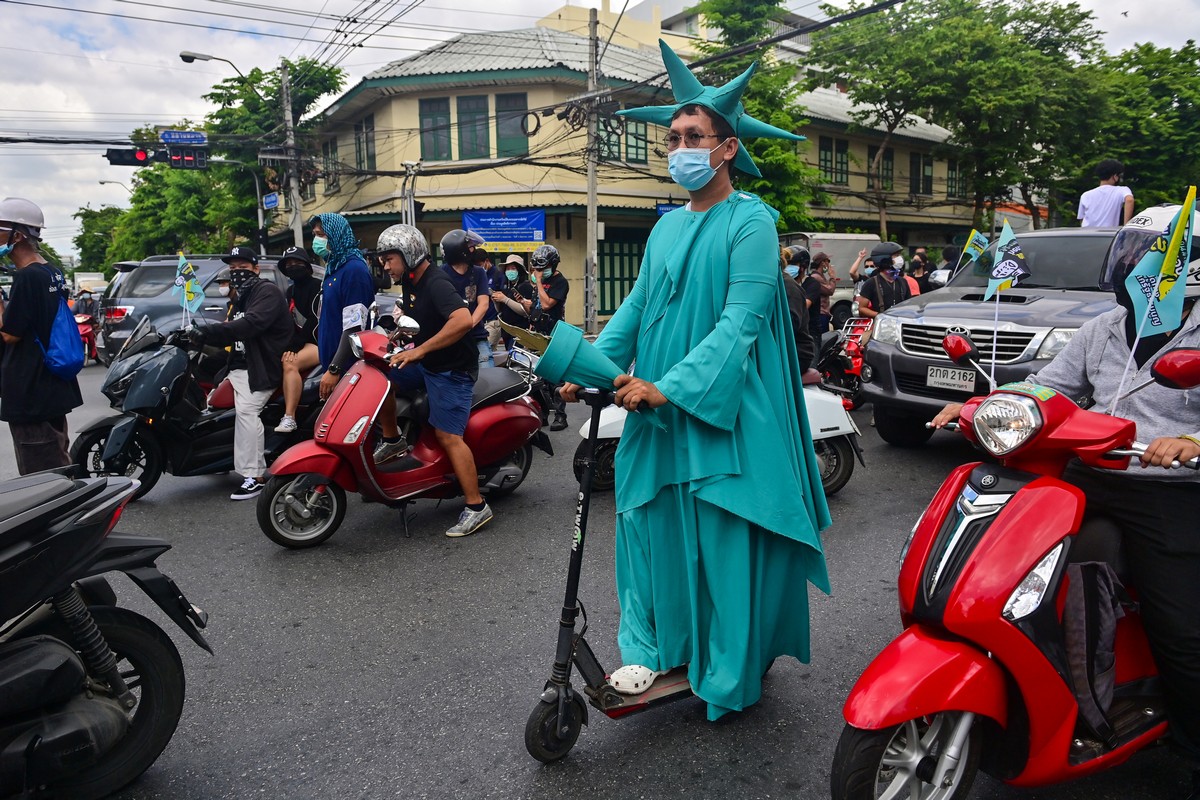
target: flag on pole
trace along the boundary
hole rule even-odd
[[[1126,278],[1125,284],[1132,301],[1135,319],[1144,321],[1139,327],[1139,332],[1151,335],[1175,330],[1181,325],[1187,266],[1189,261],[1196,187],[1191,186],[1179,211]]]
[[[987,288],[983,300],[987,301],[993,294],[1013,287],[1031,274],[1025,261],[1025,257],[1009,223],[1006,219],[998,241],[995,258]]]
[[[179,296],[180,305],[185,311],[185,317],[197,311],[206,299],[204,291],[197,278],[194,268],[187,260],[182,251],[178,252],[179,259],[177,267],[177,273],[172,291]]]
[[[967,263],[975,261],[985,252],[988,246],[988,241],[986,237],[973,228],[963,249],[963,253],[967,256]]]

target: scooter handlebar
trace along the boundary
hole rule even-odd
[[[1112,458],[1130,457],[1131,458],[1139,458],[1146,452],[1148,445],[1134,441],[1129,448],[1109,450],[1105,455]],[[1183,462],[1176,460],[1171,463],[1170,468],[1175,469],[1185,467],[1194,470],[1200,470],[1200,456]]]
[[[948,422],[942,429],[953,431],[957,431],[959,428],[959,422]],[[925,422],[925,429],[936,429],[932,422]]]

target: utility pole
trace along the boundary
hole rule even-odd
[[[303,226],[301,217],[302,207],[299,186],[299,158],[296,148],[288,67],[286,61],[282,61],[280,68],[283,112],[286,135],[286,155],[288,166],[287,176],[289,203],[291,210],[291,228],[293,232],[295,245],[302,248],[304,244]]]
[[[587,210],[584,300],[585,333],[596,335],[598,325],[597,302],[598,199],[597,194],[597,161],[599,156],[598,135],[598,100],[595,96],[598,86],[598,20],[597,9],[593,7],[589,11],[589,52],[588,95],[587,150]]]

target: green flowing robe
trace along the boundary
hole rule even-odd
[[[636,360],[636,376],[654,383],[670,402],[659,409],[662,429],[631,413],[616,453],[617,585],[622,617],[618,638],[624,662],[664,670],[687,663],[694,692],[707,702],[710,720],[759,700],[762,674],[777,655],[809,660],[807,583],[830,591],[819,531],[831,524],[804,409],[798,362],[778,259],[774,211],[754,195],[737,192],[704,213],[681,209],[665,214],[652,231],[636,283],[595,344],[624,370]]]

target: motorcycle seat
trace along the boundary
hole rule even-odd
[[[496,367],[481,367],[474,388],[472,403],[472,410],[506,402],[528,394],[529,387],[525,380],[509,369]]]
[[[36,473],[0,483],[0,543],[2,543],[4,534],[24,523],[20,516],[73,490],[76,485],[74,481],[58,473]]]

